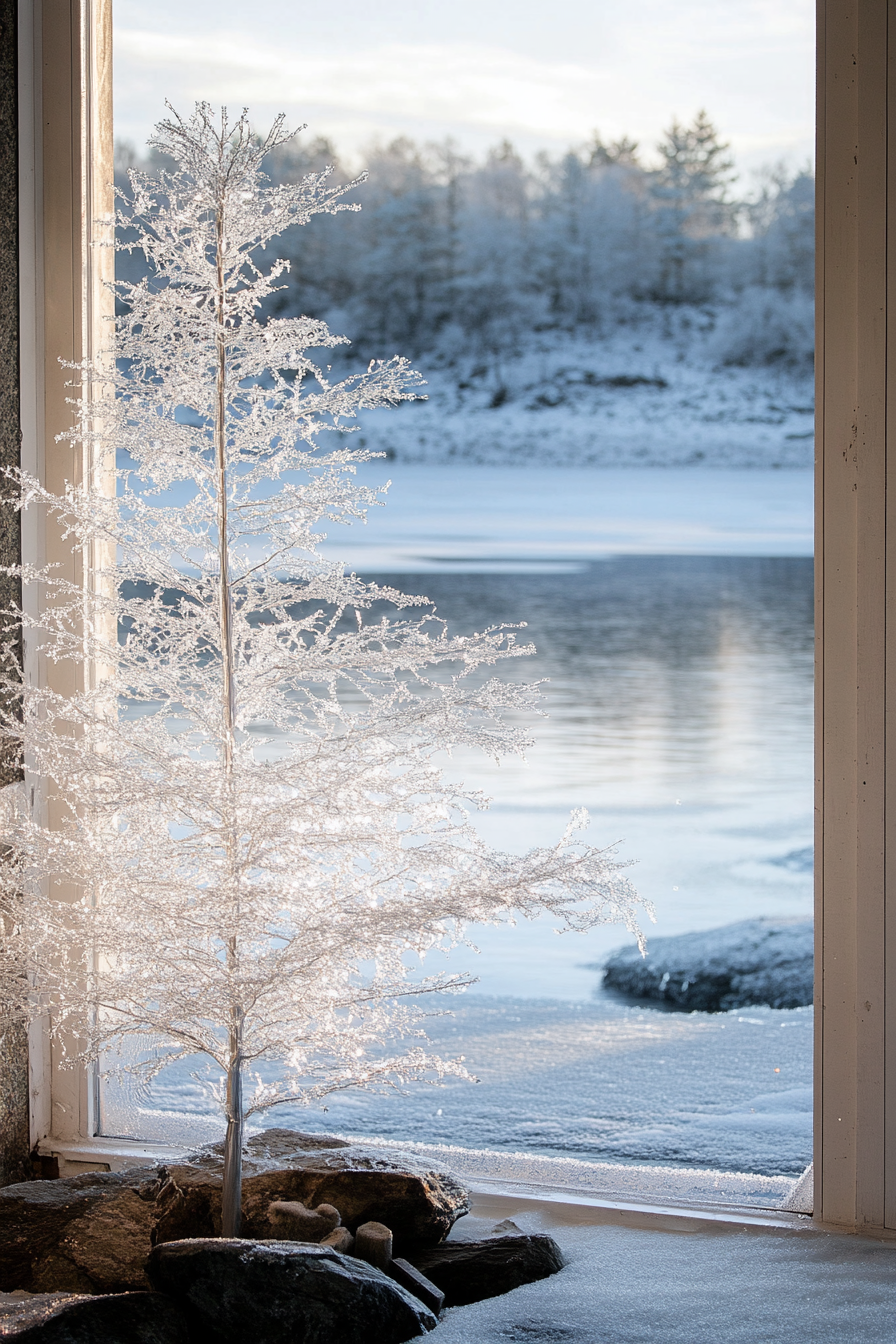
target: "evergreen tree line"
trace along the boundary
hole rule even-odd
[[[276,300],[276,312],[324,317],[352,335],[355,351],[367,355],[397,349],[413,354],[471,348],[494,359],[511,356],[527,331],[551,328],[598,337],[669,305],[697,305],[715,309],[717,351],[723,362],[809,364],[813,353],[813,180],[811,171],[768,170],[750,197],[736,195],[734,162],[709,117],[702,111],[689,126],[673,121],[647,165],[637,144],[627,139],[606,144],[596,132],[588,143],[557,157],[539,153],[529,165],[506,140],[477,162],[451,142],[422,145],[402,137],[368,155],[369,180],[353,194],[363,209],[288,231],[280,245],[292,263],[286,289]],[[274,183],[289,183],[332,163],[335,181],[348,178],[334,145],[320,138],[304,144],[295,141],[268,156],[265,167]]]

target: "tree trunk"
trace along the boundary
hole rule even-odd
[[[222,1205],[222,1237],[239,1237],[241,1224],[242,1152],[243,1116],[241,1071],[242,1061],[238,1052],[230,1065],[227,1080],[227,1127],[225,1141]]]
[[[239,913],[239,891],[235,870],[236,858],[234,768],[234,737],[236,717],[235,675],[229,562],[226,436],[226,335],[225,226],[223,189],[216,213],[216,267],[217,289],[215,456],[218,515],[219,585],[219,625],[221,638],[224,784],[222,818],[226,835],[228,876],[233,898],[232,927],[227,943],[227,966],[234,973],[239,965],[238,927]],[[227,1081],[227,1112],[222,1199],[222,1236],[239,1237],[241,1222],[242,1148],[243,1115],[242,1092],[242,1011],[235,1003],[231,1016]]]

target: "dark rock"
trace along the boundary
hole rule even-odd
[[[243,1146],[244,1157],[250,1162],[272,1162],[276,1165],[283,1158],[292,1158],[297,1151],[308,1152],[343,1148],[351,1146],[350,1142],[332,1135],[303,1132],[282,1128],[271,1128],[247,1139]],[[206,1146],[189,1156],[188,1161],[201,1160],[215,1155],[223,1161],[224,1141]]]
[[[195,1338],[205,1344],[307,1344],[399,1344],[435,1327],[436,1318],[422,1303],[374,1267],[316,1244],[228,1239],[196,1239],[157,1246],[151,1254],[149,1272],[154,1285],[171,1296],[189,1319]]]
[[[150,1291],[107,1296],[76,1296],[56,1293],[12,1298],[0,1296],[0,1338],[13,1338],[21,1344],[191,1344],[185,1319],[171,1299]]]
[[[443,1308],[445,1295],[441,1290],[405,1259],[399,1257],[392,1259],[386,1271],[390,1277],[427,1306],[437,1317]]]
[[[25,1182],[0,1189],[0,1290],[21,1288],[38,1291],[66,1290],[71,1292],[116,1293],[150,1288],[145,1269],[155,1217],[153,1206],[139,1194],[148,1174],[144,1171],[131,1176],[138,1189],[127,1185],[120,1174],[90,1173],[62,1180]]]
[[[813,1000],[813,922],[757,919],[698,933],[650,940],[647,958],[642,958],[636,947],[625,947],[611,954],[604,971],[603,987],[633,998],[660,1001],[675,1010],[717,1012],[760,1004],[780,1009],[810,1005]]]
[[[462,1306],[506,1293],[522,1285],[548,1277],[564,1267],[565,1262],[557,1243],[549,1236],[541,1234],[496,1237],[476,1242],[452,1242],[408,1255],[406,1259],[445,1294],[445,1307]]]

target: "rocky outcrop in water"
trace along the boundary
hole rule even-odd
[[[612,954],[604,966],[603,987],[636,999],[656,1000],[681,1011],[719,1012],[753,1005],[787,1009],[809,1005],[813,1000],[813,926],[811,921],[757,919],[697,933],[649,940],[646,959],[633,947],[622,948]]]

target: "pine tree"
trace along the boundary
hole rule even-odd
[[[619,166],[632,168],[639,166],[638,143],[626,136],[608,143],[604,142],[596,127],[592,132],[590,141],[585,150],[588,166],[593,167],[606,167]]]
[[[687,274],[688,265],[705,252],[702,240],[712,235],[729,231],[734,221],[734,208],[727,198],[727,187],[734,180],[733,161],[728,155],[730,146],[723,142],[705,110],[700,110],[691,126],[683,126],[675,119],[657,148],[662,161],[652,180],[652,194],[657,204],[663,255],[660,297],[679,301],[698,296]]]
[[[111,560],[95,568],[89,589],[40,570],[23,570],[23,582],[41,588],[43,614],[25,625],[29,643],[52,659],[86,660],[106,673],[67,699],[26,684],[21,719],[6,717],[3,738],[23,745],[58,815],[53,829],[26,809],[18,824],[18,874],[5,870],[4,992],[38,1014],[37,994],[50,997],[51,1028],[76,1064],[96,1059],[105,1047],[148,1032],[168,1046],[147,1063],[148,1076],[175,1059],[202,1055],[216,1061],[226,1082],[219,1100],[226,1123],[223,1231],[239,1235],[243,1125],[248,1118],[280,1103],[315,1103],[339,1088],[397,1086],[463,1069],[426,1051],[416,996],[468,983],[452,973],[409,977],[407,953],[422,957],[461,938],[464,924],[549,913],[573,931],[617,919],[636,932],[636,895],[612,853],[577,843],[585,814],[575,814],[556,845],[519,856],[490,851],[470,825],[468,809],[484,800],[444,779],[436,755],[462,743],[496,754],[523,750],[525,737],[503,717],[533,704],[537,689],[476,675],[501,658],[525,653],[506,626],[467,637],[451,636],[419,598],[364,582],[321,556],[319,522],[359,522],[378,495],[355,482],[355,467],[368,458],[347,439],[358,411],[414,397],[421,380],[400,357],[334,383],[307,353],[343,343],[320,320],[259,318],[285,268],[264,254],[285,227],[348,208],[323,170],[293,185],[267,185],[261,161],[286,141],[281,118],[263,140],[252,134],[245,114],[234,124],[200,104],[192,117],[161,122],[154,149],[177,167],[152,176],[132,170],[125,246],[143,249],[151,274],[121,284],[115,367],[81,369],[80,416],[70,435],[97,464],[95,475],[60,499],[21,475],[22,508],[47,508],[80,549]],[[118,497],[109,499],[100,479],[116,451],[121,466]],[[274,1082],[256,1074],[263,1060],[278,1063]]]

